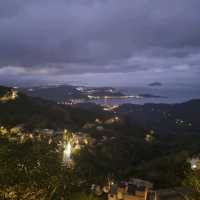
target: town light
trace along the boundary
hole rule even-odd
[[[196,169],[197,167],[196,163],[195,165],[194,163],[191,167],[192,169]]]
[[[68,143],[65,150],[65,153],[68,159],[69,158],[70,160],[71,154],[71,145],[72,144]]]
[[[63,158],[63,162],[64,164],[68,164],[70,162],[71,158],[71,145],[69,141],[67,144],[68,145],[64,145]]]

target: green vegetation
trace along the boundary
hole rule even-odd
[[[61,168],[59,155],[55,151],[54,144],[50,145],[44,141],[40,142],[36,142],[28,141],[21,144],[17,144],[9,141],[5,139],[0,139],[0,186],[1,190],[0,192],[1,196],[10,196],[16,196],[16,199],[28,199],[29,195],[31,197],[29,199],[41,199],[45,197],[45,199],[57,199],[52,197],[59,193],[59,197],[65,196],[69,196],[73,189],[74,185],[76,185],[76,179],[69,169],[62,167]],[[10,199],[15,199],[14,197]]]
[[[91,109],[81,107],[63,107],[50,102],[39,99],[32,98],[19,93],[17,98],[12,101],[4,102],[0,102],[0,125],[5,126],[0,128],[0,132],[3,132],[0,137],[0,199],[6,199],[60,200],[95,200],[98,198],[91,194],[90,188],[92,184],[104,185],[109,177],[116,181],[127,180],[132,177],[145,179],[154,183],[156,189],[163,188],[172,188],[186,186],[192,189],[191,199],[199,199],[199,192],[200,175],[198,171],[192,171],[187,159],[194,155],[198,155],[200,151],[200,135],[193,130],[189,133],[187,128],[180,134],[172,134],[162,135],[158,130],[153,127],[147,129],[122,114],[118,120],[112,123],[104,123],[109,118],[113,118],[116,114],[104,112],[95,107]],[[60,138],[52,138],[51,142],[45,137],[39,140],[35,140],[30,137],[22,142],[18,142],[12,138],[12,134],[18,134],[20,130],[16,131],[12,129],[13,133],[9,129],[19,124],[23,124],[25,128],[25,133],[29,133],[35,129],[51,128],[57,130],[66,128],[78,132],[86,132],[91,144],[86,145],[78,151],[72,156],[74,167],[64,166],[62,160],[62,155],[63,151],[59,146]],[[84,130],[83,125],[88,122],[95,124],[90,128]],[[72,137],[71,132],[66,131],[64,139],[67,141]],[[8,88],[0,88],[1,96],[11,90]],[[102,125],[103,129],[98,130],[97,127]],[[24,134],[21,132],[18,137],[20,137]],[[179,119],[178,123],[183,123]],[[94,121],[98,118],[98,122]]]
[[[79,108],[75,108],[60,106],[54,103],[37,98],[29,97],[19,92],[18,96],[15,100],[6,102],[0,102],[0,109],[1,113],[0,118],[0,124],[7,127],[13,127],[17,125],[22,124],[26,126],[24,127],[31,130],[38,128],[46,128],[61,129],[66,127],[70,129],[75,129],[79,128],[88,121],[94,120],[98,113],[96,113],[83,109]],[[0,87],[0,97],[11,91],[11,88]]]
[[[166,153],[158,152],[157,148],[162,150],[162,144],[142,142],[142,139],[135,140],[129,137],[125,138],[121,137],[117,139],[98,144],[95,146],[87,146],[76,152],[72,157],[74,164],[73,169],[63,165],[62,158],[62,150],[59,150],[58,145],[56,141],[49,143],[47,139],[43,139],[40,141],[27,140],[22,143],[8,140],[4,135],[0,139],[0,197],[7,199],[35,199],[60,200],[64,199],[75,200],[96,200],[96,197],[91,196],[89,189],[93,183],[102,185],[106,183],[107,177],[111,177],[114,181],[126,180],[132,177],[141,178],[154,182],[156,188],[171,188],[178,187],[185,185],[194,189],[193,195],[199,195],[199,174],[191,170],[190,164],[186,161],[189,157],[188,152],[178,152],[168,155]]]

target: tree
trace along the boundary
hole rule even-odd
[[[183,182],[183,185],[187,187],[190,187],[191,189],[190,195],[189,196],[190,200],[200,200],[200,171],[193,171],[189,173],[186,178]]]

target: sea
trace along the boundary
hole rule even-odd
[[[135,98],[137,97],[123,99],[123,98],[102,99],[95,100],[96,105],[97,104],[117,105],[126,104],[141,104],[141,105],[149,103],[153,103],[160,104],[158,103],[170,104],[181,103],[189,101],[195,99],[200,99],[200,87],[196,86],[191,86],[179,87],[173,86],[175,87],[118,87],[117,89],[127,95],[133,96],[144,95],[148,95],[152,97]]]

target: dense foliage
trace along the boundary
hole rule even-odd
[[[52,144],[45,140],[35,141],[30,139],[22,143],[10,140],[8,136],[0,137],[0,198],[9,199],[31,199],[36,200],[45,199],[62,200],[66,199],[75,200],[96,200],[96,198],[88,192],[91,184],[104,184],[109,176],[115,180],[127,180],[132,177],[144,179],[151,181],[155,184],[155,188],[172,188],[184,185],[191,187],[193,191],[191,198],[195,199],[199,198],[199,172],[192,171],[187,159],[200,153],[200,136],[194,129],[188,128],[179,128],[178,134],[161,134],[158,129],[150,126],[148,129],[135,122],[130,116],[125,114],[123,110],[119,111],[122,119],[119,123],[103,124],[103,130],[98,130],[95,126],[85,130],[82,126],[87,122],[94,122],[97,117],[103,120],[109,117],[113,117],[114,113],[105,113],[93,106],[91,110],[89,105],[81,107],[65,107],[54,104],[50,102],[28,97],[20,93],[16,100],[7,102],[0,102],[0,124],[8,127],[12,127],[19,124],[24,124],[25,130],[30,130],[40,128],[50,128],[57,129],[66,127],[79,131],[86,131],[91,140],[95,140],[95,144],[89,145],[83,148],[72,157],[75,164],[73,169],[63,166],[62,161],[62,153],[58,148],[58,140],[53,140]],[[155,123],[155,119],[159,118],[160,114],[158,116],[150,118]],[[2,88],[2,94],[10,89]],[[178,109],[177,113],[182,113],[182,107]],[[133,115],[133,110],[129,110],[129,115]],[[191,109],[190,105],[186,105],[186,109]],[[192,111],[188,114],[188,116],[192,115]],[[195,113],[197,112],[192,108]]]
[[[89,111],[85,109],[78,108],[74,108],[61,106],[51,102],[36,98],[29,97],[19,92],[19,96],[14,101],[2,102],[0,100],[0,113],[1,111],[0,120],[0,124],[8,127],[12,127],[20,124],[24,124],[27,129],[42,128],[49,128],[58,129],[67,127],[72,129],[76,129],[81,127],[85,123],[89,121],[94,120],[97,115],[102,114]],[[0,93],[2,95],[11,90],[10,88],[0,87]]]

